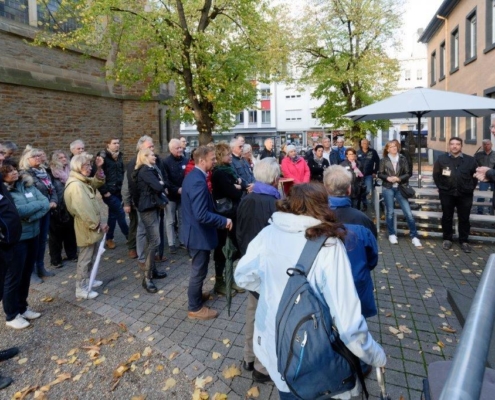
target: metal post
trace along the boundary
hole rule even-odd
[[[418,112],[417,114],[418,118],[418,123],[417,127],[418,135],[418,147],[417,145],[418,151],[418,188],[421,188],[421,119],[422,113]]]
[[[492,254],[487,263],[469,312],[454,358],[447,380],[440,396],[440,400],[478,400],[481,392],[487,357],[494,324],[495,294],[495,254]]]

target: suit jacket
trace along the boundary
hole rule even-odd
[[[182,193],[181,197],[182,205],[181,209],[182,215],[182,228],[180,234],[180,241],[185,244],[188,249],[205,250],[212,250],[218,245],[218,241],[216,229],[220,229],[225,228],[227,222],[226,218],[215,213],[213,200],[208,188],[205,175],[198,168],[194,168],[184,179],[182,187]]]

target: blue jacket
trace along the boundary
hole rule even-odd
[[[352,208],[350,198],[346,197],[329,197],[329,203],[330,207],[336,214],[338,222],[344,223],[347,230],[347,234],[344,243],[351,266],[352,273],[356,289],[361,303],[362,315],[367,318],[377,315],[377,310],[373,292],[374,288],[371,276],[371,271],[376,267],[378,260],[378,248],[376,238],[371,230],[363,224],[356,217],[355,210],[362,214],[369,220],[364,214],[359,211]]]
[[[22,225],[22,232],[20,240],[26,240],[37,236],[40,232],[39,221],[50,209],[48,198],[43,195],[34,185],[32,180],[27,174],[20,177],[10,192],[20,216]]]
[[[244,190],[250,184],[255,182],[255,179],[250,167],[246,160],[243,158],[232,155],[232,165],[238,175],[242,180],[241,186]]]
[[[185,244],[188,249],[203,250],[213,250],[218,244],[217,229],[225,228],[227,222],[226,218],[215,213],[213,200],[207,186],[205,174],[199,168],[194,168],[185,178],[183,182],[181,199],[182,205],[181,209],[182,215],[182,228],[180,234],[180,241]]]
[[[341,162],[345,161],[345,152],[346,148],[342,146],[342,151],[340,151],[338,147],[332,149],[329,156],[330,164],[331,165],[340,165]],[[342,154],[343,158],[341,156]]]

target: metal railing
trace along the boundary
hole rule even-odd
[[[470,309],[454,358],[447,380],[440,396],[440,400],[478,400],[481,392],[487,359],[495,318],[495,254],[492,254],[487,263]]]

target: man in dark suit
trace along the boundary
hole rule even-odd
[[[203,305],[206,298],[202,293],[203,282],[207,275],[210,253],[218,245],[217,229],[232,229],[232,220],[214,213],[214,204],[206,182],[207,172],[211,170],[216,163],[215,150],[206,146],[199,146],[194,153],[195,168],[184,178],[181,197],[182,205],[182,229],[180,233],[180,240],[188,248],[191,259],[191,271],[188,292],[188,318],[192,319],[209,320],[217,317],[218,313]]]

